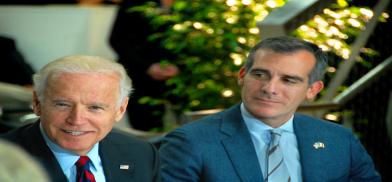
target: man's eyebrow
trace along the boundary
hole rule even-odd
[[[260,68],[252,68],[252,70],[251,68],[249,72],[254,72],[259,71],[266,72],[270,72],[266,69]]]
[[[94,103],[87,104],[91,106],[96,106],[106,108],[110,107],[109,106],[109,105],[102,103],[98,103],[94,102]]]
[[[54,102],[69,102],[65,99],[56,98],[52,99],[49,101]]]
[[[281,76],[283,78],[295,80],[300,82],[304,82],[305,79],[304,78],[300,76],[292,75],[285,74]],[[249,72],[249,73],[260,72],[270,73],[270,71],[266,69],[260,68],[252,68]]]

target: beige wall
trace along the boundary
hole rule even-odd
[[[115,54],[110,47],[108,43],[108,38],[114,18],[116,14],[116,6],[110,5],[89,7],[85,7],[74,5],[43,5],[41,6],[0,6],[0,35],[14,38],[17,42],[17,46],[24,56],[26,60],[32,65],[35,70],[39,69],[48,62],[54,59],[71,54],[88,54],[102,56],[111,59],[115,59]]]

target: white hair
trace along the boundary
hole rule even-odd
[[[127,74],[125,68],[120,64],[116,62],[106,59],[100,57],[83,55],[75,55],[71,56],[67,56],[53,61],[44,66],[40,71],[33,75],[34,89],[37,95],[39,100],[42,102],[44,98],[44,94],[47,84],[49,77],[56,76],[63,73],[112,73],[120,75],[120,83],[119,88],[120,91],[117,106],[120,106],[123,101],[131,94],[132,90],[132,82],[130,78]]]

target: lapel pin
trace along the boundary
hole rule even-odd
[[[317,149],[325,148],[325,144],[321,142],[317,142],[313,144],[313,146],[316,150]]]
[[[129,169],[129,165],[126,165],[122,164],[121,166],[120,164],[120,169],[124,170],[128,170]]]

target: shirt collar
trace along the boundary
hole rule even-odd
[[[47,145],[48,146],[55,156],[61,167],[63,171],[68,170],[73,167],[76,162],[79,158],[80,156],[76,154],[62,148],[58,145],[50,140],[49,138],[43,129],[41,122],[40,125],[40,131]],[[88,156],[92,162],[94,168],[96,169],[96,166],[98,166],[100,162],[99,151],[99,143],[96,143],[93,147],[87,154],[86,156]]]
[[[246,125],[247,126],[249,131],[259,133],[263,133],[267,131],[265,130],[269,130],[273,129],[272,127],[266,124],[252,115],[252,114],[248,112],[244,105],[244,103],[241,103],[240,110],[241,108],[241,113]],[[294,115],[290,117],[290,118],[287,122],[278,128],[283,130],[285,132],[294,133],[293,125],[293,121]]]

